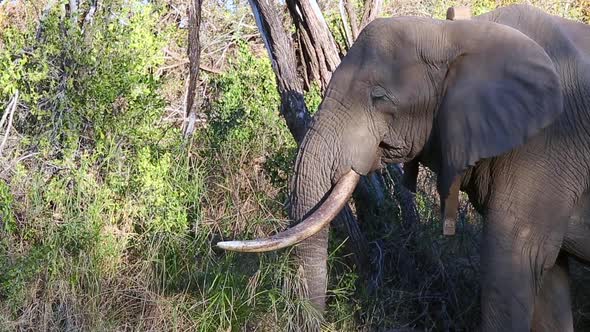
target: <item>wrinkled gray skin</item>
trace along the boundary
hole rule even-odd
[[[461,188],[485,220],[481,251],[482,272],[481,331],[573,331],[568,278],[567,256],[572,256],[590,263],[590,27],[546,14],[534,7],[518,5],[496,10],[468,21],[449,21],[412,17],[377,19],[365,28],[334,73],[319,110],[298,154],[293,180],[290,213],[293,220],[300,220],[314,209],[340,176],[351,169],[364,175],[389,163],[418,161],[437,173],[439,194],[445,199],[455,176],[462,176]],[[327,229],[297,245],[297,253],[303,264],[311,299],[320,310],[324,310],[326,283]]]

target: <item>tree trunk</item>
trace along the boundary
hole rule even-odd
[[[381,10],[382,4],[383,4],[383,0],[365,0],[364,5],[364,10],[361,22],[359,31],[361,30],[368,24],[375,19]]]
[[[278,90],[281,97],[281,114],[285,119],[288,127],[298,144],[302,141],[309,124],[311,118],[304,101],[302,84],[298,78],[294,51],[291,42],[281,24],[281,21],[277,10],[269,0],[249,0],[251,6],[255,17],[256,22],[269,55],[274,72],[276,77]]]
[[[360,23],[358,22],[356,10],[351,0],[341,0],[341,6],[345,8],[345,13],[341,9],[341,18],[343,22],[345,31],[352,30],[352,40],[346,40],[351,44],[356,40],[361,30],[368,24],[375,19],[381,10],[383,0],[365,0],[363,6],[363,11]],[[346,27],[347,21],[349,25]]]
[[[307,81],[311,82],[315,81],[320,83],[322,91],[327,87],[332,73],[340,62],[340,58],[335,41],[325,21],[317,3],[315,0],[286,0],[289,11],[297,30],[298,38],[301,42],[300,47],[304,60],[302,66],[306,67],[306,71],[309,76]],[[306,85],[306,90],[310,87]]]
[[[349,44],[346,46],[350,47],[358,35],[358,25],[356,21],[356,11],[352,7],[349,0],[341,0],[339,5],[340,9],[340,18],[342,19],[342,23],[344,30],[346,33],[346,42]]]
[[[189,78],[185,102],[185,119],[187,119],[183,129],[183,135],[186,139],[194,133],[196,117],[195,104],[196,90],[198,79],[200,64],[200,47],[199,34],[201,18],[201,12],[202,0],[193,0],[189,6],[189,14],[188,12],[189,22],[188,49],[189,67]]]

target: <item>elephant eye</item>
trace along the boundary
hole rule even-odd
[[[378,87],[374,87],[371,91],[371,98],[373,106],[376,107],[380,104],[383,106],[386,105],[392,106],[393,98],[388,91],[381,87],[382,86],[376,86]]]
[[[387,91],[383,88],[379,86],[376,87],[371,90],[371,95],[372,99],[382,99],[387,98]]]

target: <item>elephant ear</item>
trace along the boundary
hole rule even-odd
[[[436,116],[435,125],[440,145],[440,169],[438,177],[438,189],[442,199],[447,197],[452,183],[461,172],[479,160],[500,155],[517,147],[552,123],[563,110],[563,101],[559,79],[553,64],[549,57],[541,47],[532,40],[515,30],[507,32],[502,27],[504,33],[494,40],[480,40],[472,41],[468,51],[462,51],[449,66],[444,85],[443,98]]]

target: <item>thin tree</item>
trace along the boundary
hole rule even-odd
[[[189,77],[185,101],[185,107],[184,112],[186,121],[183,130],[183,135],[186,139],[191,136],[195,130],[196,114],[195,110],[197,106],[195,101],[196,97],[196,89],[198,80],[200,65],[200,44],[199,37],[201,17],[202,0],[192,0],[189,5],[188,14],[189,23],[188,46],[189,70]]]

